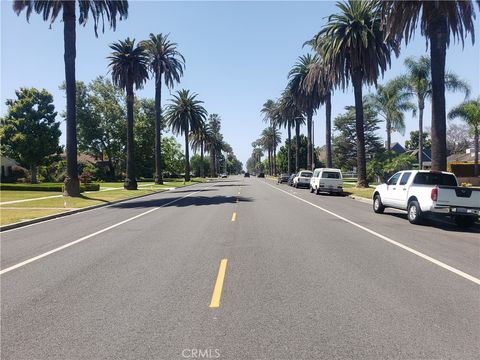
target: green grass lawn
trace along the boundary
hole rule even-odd
[[[345,186],[347,184],[344,184],[344,194],[345,193],[349,195],[357,196],[359,197],[371,199],[373,195],[374,189],[375,188],[358,188],[354,186]]]
[[[5,204],[0,207],[0,225],[4,225],[8,224],[63,212],[71,209],[82,208],[95,205],[102,204],[138,196],[150,194],[169,188],[182,186],[196,183],[206,181],[206,179],[191,179],[194,181],[183,183],[185,182],[176,180],[167,182],[163,185],[156,185],[152,182],[139,183],[139,185],[150,184],[147,186],[141,186],[136,190],[123,190],[123,182],[107,183],[102,183],[102,187],[118,188],[118,190],[85,192],[79,198],[59,196],[59,192],[36,191],[22,191],[2,190],[0,196],[2,202],[41,198],[51,196],[58,196],[46,199],[37,200],[11,204]]]

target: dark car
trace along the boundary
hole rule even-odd
[[[259,173],[257,177],[260,178],[265,178],[265,174],[263,173]]]
[[[288,179],[287,181],[287,185],[293,186],[293,179],[295,178],[296,174],[291,174]]]
[[[289,179],[290,176],[287,174],[282,174],[278,177],[277,182],[278,184],[285,183],[287,183]]]
[[[244,177],[250,177],[250,175],[247,171],[245,174],[244,172]]]

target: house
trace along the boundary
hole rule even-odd
[[[406,150],[402,145],[397,142],[395,142],[391,144],[390,150],[395,152],[398,155],[400,155],[406,152]]]
[[[12,175],[12,168],[19,165],[16,161],[10,158],[3,156],[2,155],[0,160],[1,168],[1,179],[8,178]]]
[[[450,155],[447,159],[447,169],[455,174],[460,181],[468,182],[474,184],[480,184],[480,178],[474,179],[474,166],[475,154],[474,149],[469,148],[463,153],[459,153]]]
[[[430,169],[431,167],[431,149],[423,149],[422,153],[423,155],[422,159],[423,169]],[[410,154],[415,157],[417,165],[419,160],[418,154],[419,156],[419,150],[417,149],[415,150],[409,150],[405,152],[408,154]]]

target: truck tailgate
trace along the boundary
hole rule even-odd
[[[480,208],[480,189],[473,188],[467,187],[461,187],[439,186],[438,189],[437,205],[441,205],[458,207],[473,208]]]

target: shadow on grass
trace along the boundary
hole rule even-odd
[[[237,202],[253,202],[251,198],[232,196],[205,196],[195,195],[197,196],[183,197],[173,197],[161,199],[156,199],[131,201],[123,203],[119,203],[111,206],[113,208],[122,208],[126,209],[139,208],[168,207],[178,207],[201,206],[205,206],[227,204],[232,204]]]
[[[433,217],[428,217],[423,220],[422,224],[416,225],[413,226],[425,226],[432,227],[446,231],[452,232],[467,233],[476,233],[480,234],[480,225],[478,222],[471,227],[466,228],[458,227],[453,220],[447,217],[440,219]],[[406,213],[388,212],[388,208],[384,214],[387,215],[403,219],[406,221],[408,221]]]
[[[93,197],[87,196],[80,194],[80,196],[76,198],[78,198],[84,200],[89,200],[98,201],[106,203],[112,202],[111,201],[103,199],[101,199]],[[113,199],[112,201],[114,201]]]

